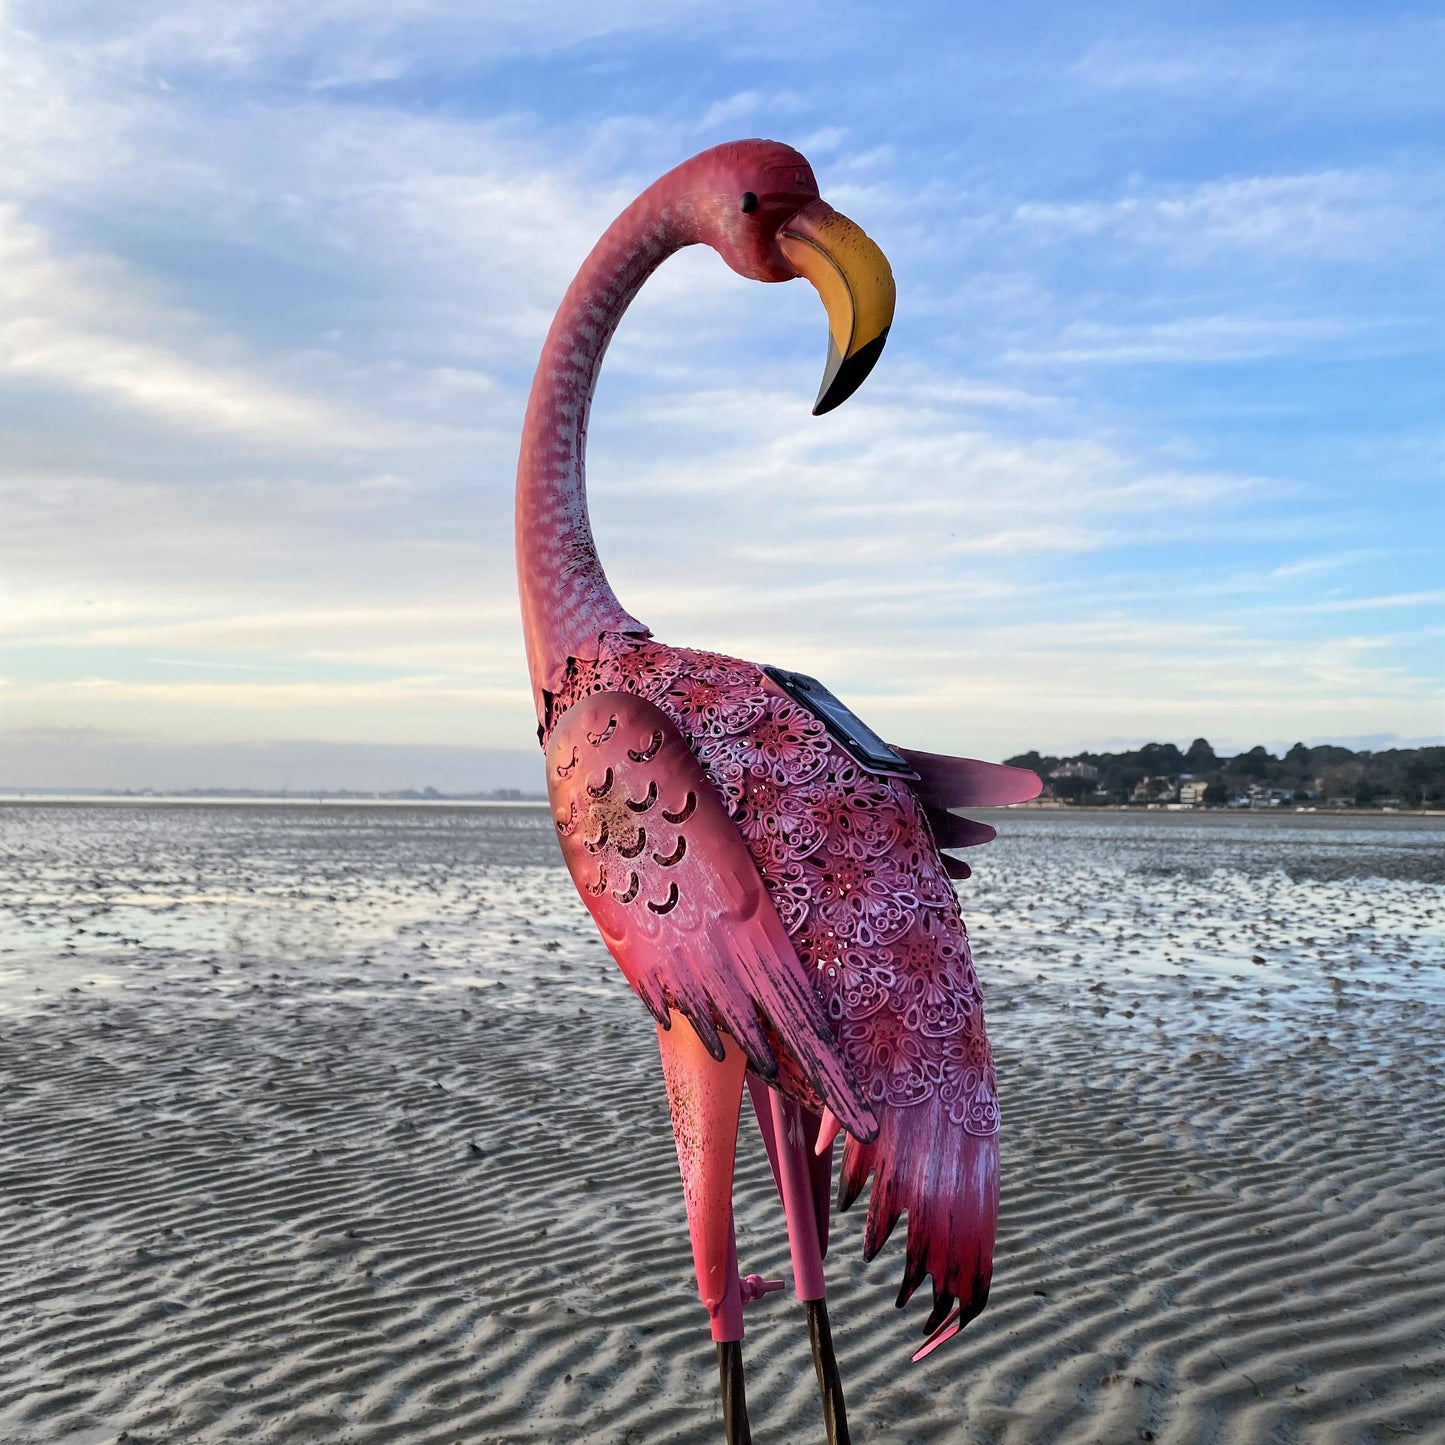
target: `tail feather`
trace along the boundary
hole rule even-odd
[[[898,1308],[905,1307],[928,1272],[924,1234],[920,1231],[909,1230],[904,1275],[896,1302]]]
[[[871,1174],[873,1179],[863,1243],[864,1258],[870,1260],[881,1251],[901,1214],[907,1213],[907,1247],[898,1305],[906,1305],[926,1276],[931,1276],[933,1303],[925,1328],[929,1350],[958,1331],[983,1309],[990,1287],[998,1208],[998,1152],[996,1135],[974,1135],[952,1121],[944,1110],[925,1105],[911,1108],[879,1108],[880,1136],[868,1145],[849,1137],[844,1148],[839,1185],[838,1208],[845,1209],[857,1199]]]
[[[837,1206],[840,1213],[847,1211],[861,1194],[873,1169],[878,1146],[876,1142],[864,1145],[851,1136],[847,1136],[840,1171]]]
[[[955,1302],[955,1296],[945,1288],[935,1286],[933,1307],[924,1325],[924,1333],[931,1336],[946,1321],[953,1309]]]
[[[884,1248],[905,1208],[898,1196],[897,1176],[885,1175],[876,1179],[870,1199],[863,1240],[863,1255],[865,1262],[870,1261]]]

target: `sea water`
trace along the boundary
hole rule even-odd
[[[339,993],[486,992],[493,1004],[633,1003],[563,870],[547,807],[109,801],[0,803],[0,1009],[20,1011],[75,990],[95,996],[161,987],[206,1000],[303,981]],[[982,982],[1072,982],[1079,1006],[1141,1014],[1182,987],[1203,998],[1309,1003],[1369,993],[1400,1003],[1440,999],[1445,969],[1445,818],[1371,815],[1051,811],[1020,809],[989,813],[999,839],[965,854],[975,875],[958,885]]]

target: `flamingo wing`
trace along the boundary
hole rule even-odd
[[[1030,770],[976,760],[899,748],[895,750],[911,765],[918,779],[911,784],[921,803],[940,850],[960,849],[990,842],[997,836],[994,826],[961,817],[949,810],[956,808],[1006,806],[1036,798],[1042,790],[1042,780]],[[969,877],[972,871],[966,862],[944,855],[943,862],[947,875],[958,880]]]
[[[996,807],[1028,801],[1038,796],[1042,789],[1042,780],[1031,770],[976,760],[898,748],[898,752],[911,764],[919,779],[913,787],[927,808],[941,812],[960,807]]]
[[[550,739],[545,760],[549,798],[566,865],[607,946],[634,989],[663,1027],[670,1027],[672,1008],[681,1012],[716,1059],[725,1056],[719,1026],[737,1040],[756,1074],[773,1081],[780,1070],[773,1043],[786,1046],[816,1091],[856,1138],[875,1138],[878,1125],[837,1045],[817,995],[774,907],[749,850],[679,729],[659,708],[629,692],[600,692],[583,697],[562,716]]]

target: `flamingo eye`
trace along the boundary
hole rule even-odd
[[[739,202],[739,209],[744,213],[750,213],[756,210],[759,204],[757,195],[749,190],[741,195]]]

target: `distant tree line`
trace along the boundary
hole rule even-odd
[[[1038,771],[1053,796],[1067,802],[1125,803],[1142,800],[1156,779],[1177,789],[1184,780],[1205,784],[1202,800],[1205,806],[1223,806],[1253,796],[1272,795],[1272,800],[1372,807],[1392,804],[1415,807],[1445,804],[1445,747],[1355,752],[1340,746],[1307,747],[1298,742],[1279,758],[1260,746],[1229,757],[1218,757],[1206,739],[1196,738],[1186,751],[1171,743],[1149,743],[1136,750],[1118,753],[1081,753],[1065,758],[1030,751],[1007,760],[1009,764]]]

